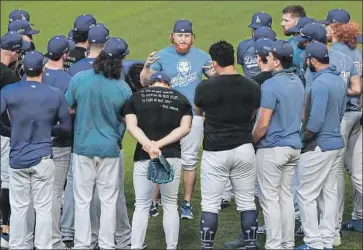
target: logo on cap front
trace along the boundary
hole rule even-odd
[[[256,23],[261,23],[261,21],[258,15],[256,18]]]

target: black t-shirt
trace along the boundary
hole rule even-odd
[[[0,68],[1,72],[0,85],[0,90],[7,85],[10,84],[18,82],[20,80],[16,74],[8,67],[5,64],[1,63]],[[10,137],[10,123],[9,118],[7,112],[5,112],[1,117],[1,135],[3,136]]]
[[[123,112],[125,116],[128,114],[134,114],[137,116],[138,126],[150,140],[156,141],[162,139],[175,129],[179,127],[181,120],[184,115],[188,115],[192,116],[192,109],[190,104],[186,98],[179,92],[172,89],[160,87],[150,87],[136,91],[126,105]],[[177,158],[181,158],[181,154],[180,141],[165,146],[161,150],[164,157]],[[145,160],[150,159],[149,155],[143,150],[141,145],[138,142],[134,154],[134,161]]]
[[[254,111],[260,107],[261,92],[261,88],[255,81],[247,79],[246,77],[237,74],[235,75],[222,75],[211,78],[200,83],[196,90],[195,97],[195,105],[200,108],[205,112],[203,149],[207,151],[220,151],[232,149],[247,143],[252,143],[252,135]]]
[[[261,87],[264,82],[272,77],[272,72],[270,71],[264,71],[262,72],[257,75],[252,77],[253,80],[257,82]]]
[[[82,59],[86,57],[86,55],[87,49],[82,47],[78,47],[77,45],[77,47],[70,51],[69,54],[68,58],[64,63],[64,70],[66,71],[74,64]]]

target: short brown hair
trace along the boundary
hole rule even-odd
[[[283,15],[284,14],[288,14],[288,13],[294,16],[295,17],[306,17],[306,13],[304,9],[301,5],[290,5],[286,7],[282,10]]]
[[[359,34],[359,28],[360,28],[358,23],[351,21],[351,22],[344,24],[339,23],[335,23],[331,24],[332,29],[333,31],[333,35],[334,37],[338,42],[346,44],[348,46],[353,49],[357,47],[357,38]]]

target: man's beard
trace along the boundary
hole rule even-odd
[[[311,72],[316,72],[316,68],[312,65],[311,64],[308,66]]]
[[[283,29],[283,32],[285,36],[289,36],[293,35],[293,33],[288,31],[288,30]]]
[[[192,46],[193,42],[192,42],[185,47],[181,47],[181,46],[174,42],[173,44],[175,49],[176,50],[178,54],[183,54],[181,55],[188,53],[190,49]]]

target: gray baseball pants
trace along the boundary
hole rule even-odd
[[[91,229],[90,206],[94,191],[94,186],[97,189],[101,204],[100,226],[98,239],[99,247],[103,249],[115,249],[116,211],[116,205],[119,194],[119,157],[113,158],[90,157],[74,154],[73,157],[73,178],[75,205],[75,217],[74,224],[75,228],[74,243],[74,249],[89,249],[91,246]]]
[[[295,169],[298,163],[300,155],[300,149],[295,149],[291,147],[274,147],[272,148],[264,148],[258,149],[256,154],[257,162],[257,179],[259,184],[260,190],[259,200],[263,211],[266,230],[266,238],[265,249],[276,249],[293,248],[295,244],[294,241],[295,215],[292,190],[292,185]]]
[[[30,168],[24,169],[14,169],[10,168],[10,185],[9,189],[11,210],[10,223],[10,236],[11,234],[9,245],[10,249],[27,249],[29,246],[29,235],[35,223],[23,223],[28,220],[29,220],[28,215],[32,215],[29,210],[32,202],[36,213],[35,233],[34,246],[39,249],[52,249],[52,209],[54,162],[49,156],[43,158],[38,164]]]
[[[142,160],[134,163],[134,169],[133,178],[135,194],[135,208],[132,221],[131,246],[131,249],[141,249],[145,239],[149,220],[148,218],[149,214],[150,205],[152,201],[155,184],[147,179],[147,173],[149,160]],[[182,160],[178,158],[167,158],[167,160],[174,170],[174,178],[172,182],[165,184],[159,184],[161,195],[161,201],[163,205],[163,226],[165,235],[166,249],[177,249],[180,220],[179,218],[177,201],[180,182],[180,177],[182,164]]]
[[[304,231],[304,241],[310,248],[321,249],[325,248],[332,249],[333,247],[336,214],[338,197],[337,192],[337,171],[338,163],[342,150],[335,150],[322,152],[318,145],[314,151],[307,152],[301,155],[298,166],[299,176],[300,178],[297,193],[299,205],[301,221]]]
[[[353,150],[356,143],[362,131],[360,123],[360,118],[362,113],[358,111],[359,112],[346,112],[341,122],[341,133],[345,143],[344,149],[339,160],[339,163],[337,171],[337,181],[338,203],[338,208],[336,216],[336,220],[335,235],[340,236],[339,232],[341,228],[342,220],[344,211],[345,191],[345,184],[344,173],[345,169],[351,176],[351,181],[353,189],[353,198],[354,206],[352,214],[352,219],[357,220],[363,220],[362,197],[362,193],[359,193],[358,189],[362,190],[362,182],[360,177],[359,179],[359,174],[361,177],[361,169],[353,169],[352,158],[353,160]],[[358,177],[353,175],[356,175],[358,172]],[[354,165],[355,168],[359,165]]]
[[[228,179],[230,179],[232,184],[236,204],[239,212],[250,210],[256,210],[254,199],[255,188],[256,168],[256,158],[253,146],[249,143],[230,150],[220,151],[203,151],[201,166],[201,194],[202,198],[201,205],[204,212],[218,213],[221,208],[221,199]]]

